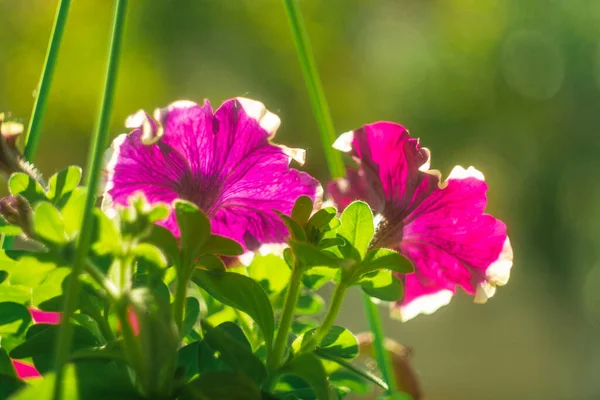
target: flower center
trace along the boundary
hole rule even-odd
[[[387,248],[399,250],[403,235],[403,231],[404,225],[401,219],[391,219],[384,216],[378,225],[377,225],[375,234],[370,246],[372,248]]]

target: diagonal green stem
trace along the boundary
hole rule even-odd
[[[299,297],[300,291],[301,281],[303,273],[302,269],[296,264],[293,268],[289,286],[286,293],[284,307],[272,351],[269,355],[268,360],[269,369],[270,368],[274,370],[280,366],[281,360],[284,354],[293,320],[294,312]]]
[[[107,145],[108,132],[115,92],[118,66],[121,50],[128,0],[117,0],[115,8],[113,25],[104,90],[99,117],[90,151],[91,157],[88,164],[87,181],[88,188],[84,210],[82,224],[76,250],[72,273],[65,295],[64,313],[60,328],[55,358],[56,380],[54,388],[54,400],[60,400],[62,393],[62,387],[63,369],[68,359],[72,335],[72,331],[69,321],[76,307],[79,295],[79,276],[84,269],[92,238],[93,218],[92,212],[96,201],[96,191],[100,178],[104,151]]]
[[[35,157],[39,142],[42,122],[45,114],[48,99],[53,77],[57,62],[58,55],[65,27],[70,6],[72,0],[60,0],[58,6],[53,28],[50,39],[43,69],[39,85],[37,89],[37,96],[33,107],[31,119],[28,128],[26,136],[26,145],[24,153],[26,159],[31,162]]]
[[[331,176],[335,178],[345,176],[345,171],[343,161],[339,153],[334,150],[331,146],[335,140],[336,133],[319,76],[307,32],[296,0],[283,0],[287,14],[296,48],[314,113],[318,126],[320,135]],[[384,346],[384,335],[377,308],[365,293],[366,312],[371,331],[374,335],[374,345],[378,362],[381,368],[390,393],[396,392],[396,387],[389,358],[386,363],[387,353]]]
[[[70,6],[72,0],[60,0],[58,5],[53,28],[49,43],[37,93],[32,112],[31,118],[26,135],[26,146],[24,154],[27,161],[33,162],[39,141],[41,124],[45,113],[47,102],[60,48]],[[0,246],[4,249],[8,249],[12,248],[14,241],[14,237],[10,236],[3,236]]]
[[[363,292],[364,303],[369,325],[373,335],[373,345],[377,362],[382,373],[383,379],[388,384],[388,394],[392,394],[398,391],[394,373],[394,369],[390,355],[385,346],[385,336],[379,313],[377,306],[367,294]]]
[[[343,161],[339,152],[331,147],[336,138],[336,134],[325,95],[319,75],[310,42],[299,7],[296,0],[283,0],[292,32],[293,39],[295,44],[313,111],[318,127],[328,167],[332,178],[337,178],[345,176],[345,170]]]

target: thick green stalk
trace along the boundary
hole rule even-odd
[[[363,293],[364,304],[368,320],[373,336],[373,346],[375,353],[375,357],[383,376],[383,380],[388,384],[388,394],[392,394],[398,391],[392,361],[389,353],[385,347],[385,336],[379,313],[377,306],[367,294]]]
[[[48,47],[42,73],[37,91],[37,95],[34,104],[31,118],[26,135],[26,145],[24,153],[25,157],[28,161],[32,162],[35,156],[38,147],[42,123],[46,110],[47,103],[54,73],[56,67],[58,55],[65,27],[70,6],[72,0],[60,0],[57,9],[55,20]]]
[[[194,270],[194,266],[191,267],[187,266],[187,267],[181,269],[189,271],[182,271],[182,276],[178,276],[175,297],[173,305],[173,314],[179,335],[181,336],[184,316],[185,312],[185,304],[187,293],[188,284],[191,278],[191,276]],[[181,341],[184,337],[180,337]]]
[[[80,290],[79,276],[83,271],[91,243],[92,235],[93,216],[92,212],[96,201],[96,191],[100,178],[104,151],[107,145],[108,132],[114,97],[118,66],[121,50],[128,0],[117,0],[114,15],[114,20],[109,53],[107,71],[99,117],[90,151],[91,158],[88,163],[87,182],[88,188],[80,233],[71,276],[65,295],[64,313],[60,328],[55,358],[56,381],[54,389],[54,400],[60,400],[62,392],[63,369],[68,359],[72,337],[72,332],[69,321],[76,307]]]
[[[284,353],[293,319],[295,307],[298,301],[303,271],[298,265],[295,265],[293,269],[285,299],[284,307],[279,325],[279,327],[269,359],[269,366],[272,370],[278,368]]]
[[[307,351],[313,351],[322,341],[334,324],[341,307],[345,295],[347,290],[347,286],[341,282],[336,288],[332,297],[328,311],[322,323],[313,336],[306,342],[302,344],[301,349],[302,352]]]
[[[315,59],[301,13],[296,0],[283,0],[287,14],[303,74],[313,111],[317,124],[329,170],[332,178],[337,178],[345,176],[345,167],[341,156],[339,152],[331,147],[336,138],[336,132],[333,124],[328,105],[322,85],[316,65]]]

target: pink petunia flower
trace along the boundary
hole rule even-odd
[[[507,284],[513,256],[505,224],[484,212],[487,202],[486,194],[487,188],[483,174],[474,168],[455,167],[446,180],[442,182],[440,171],[430,170],[430,152],[419,146],[418,139],[412,139],[405,127],[389,122],[378,122],[341,135],[333,146],[352,155],[358,164],[358,169],[349,168],[347,177],[331,182],[328,187],[329,194],[339,207],[343,208],[356,199],[366,200],[381,218],[371,246],[397,249],[414,264],[415,272],[402,277],[405,285],[405,295],[403,301],[393,305],[391,314],[403,320],[408,320],[421,313],[428,314],[449,303],[458,285],[475,298],[475,303],[483,303],[494,294],[496,286]]]
[[[142,192],[150,203],[170,203],[178,197],[193,202],[209,217],[214,233],[236,240],[247,250],[254,250],[264,244],[284,242],[288,232],[274,210],[290,214],[297,197],[304,195],[316,200],[322,192],[320,184],[308,174],[288,167],[292,158],[302,163],[304,159],[304,151],[275,145],[270,142],[281,122],[276,115],[266,110],[262,103],[244,98],[227,100],[214,112],[208,101],[201,106],[189,101],[178,101],[163,109],[156,110],[152,119],[142,110],[128,119],[127,126],[137,128],[130,133],[121,135],[115,139],[107,156],[106,180],[103,208],[110,211],[114,204],[125,205],[132,194]],[[178,236],[179,232],[174,213],[171,212],[168,218],[160,223]]]

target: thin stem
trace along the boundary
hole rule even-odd
[[[272,351],[268,360],[269,367],[274,370],[280,365],[282,357],[283,357],[289,334],[293,319],[295,307],[298,301],[303,271],[298,265],[295,265],[292,271],[290,282],[285,299],[284,307],[280,322],[279,327],[274,343]]]
[[[115,8],[112,34],[108,58],[108,63],[104,91],[94,138],[90,150],[91,158],[88,165],[87,183],[88,189],[83,214],[83,219],[71,276],[65,295],[64,315],[61,323],[55,357],[55,365],[56,377],[53,396],[54,400],[60,400],[62,393],[63,369],[68,359],[72,335],[72,331],[69,321],[76,307],[80,290],[79,276],[83,271],[91,243],[92,235],[93,216],[92,212],[96,199],[96,189],[100,180],[104,149],[107,144],[108,131],[115,91],[118,65],[121,49],[128,0],[117,0]]]
[[[26,145],[24,153],[25,158],[30,162],[34,159],[38,147],[42,123],[45,113],[51,85],[56,65],[71,2],[71,0],[60,0],[58,5],[54,24],[49,43],[37,93],[32,112],[31,118],[26,135]]]
[[[47,102],[61,44],[70,6],[71,0],[60,0],[58,5],[54,23],[49,42],[37,93],[32,112],[31,118],[26,135],[26,145],[24,155],[27,161],[33,162],[39,141],[42,120],[45,114]],[[2,235],[0,248],[4,249],[11,249],[14,243],[14,237]]]
[[[317,123],[328,167],[332,178],[337,178],[345,176],[345,170],[343,161],[339,152],[331,147],[336,138],[336,132],[333,124],[328,105],[317,68],[310,42],[299,7],[296,0],[283,0],[295,45],[315,118]]]
[[[341,282],[336,288],[332,297],[328,311],[323,321],[318,329],[312,337],[306,342],[301,345],[301,352],[312,351],[318,346],[333,326],[341,307],[345,295],[347,290],[347,286]]]
[[[392,394],[398,391],[394,373],[394,369],[390,355],[385,346],[385,337],[379,313],[377,306],[366,293],[363,293],[363,297],[366,313],[373,336],[373,345],[376,359],[383,376],[383,380],[388,384],[388,394]]]
[[[345,171],[343,161],[339,153],[331,147],[335,139],[335,131],[316,65],[302,17],[296,0],[283,0],[286,10],[304,77],[319,130],[330,173],[333,178],[345,176]],[[379,315],[374,319],[369,307],[367,307],[367,315],[371,329],[375,337],[383,338],[383,333],[379,319]],[[374,341],[374,346],[378,354],[386,354],[383,339]],[[395,390],[395,382],[387,378],[391,376],[388,371],[386,382],[392,394]],[[379,362],[382,369],[390,365]]]

